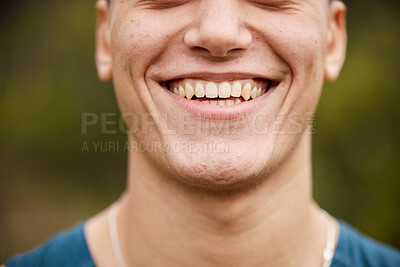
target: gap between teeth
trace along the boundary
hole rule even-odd
[[[258,97],[265,93],[267,89],[260,86],[253,85],[249,82],[245,83],[242,87],[242,83],[238,81],[234,81],[232,84],[228,82],[223,82],[218,84],[214,82],[207,82],[205,86],[202,83],[198,82],[194,85],[188,82],[179,85],[171,86],[169,90],[179,96],[186,98],[190,100],[195,96],[198,101],[204,102],[215,105],[228,105],[237,104],[243,101],[241,99],[247,101]],[[231,100],[219,100],[222,99],[230,98],[231,97],[236,97],[239,99]],[[210,99],[220,99],[218,100],[199,100],[203,98]]]

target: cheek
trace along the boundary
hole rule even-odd
[[[115,14],[116,19],[113,24],[112,36],[113,48],[113,53],[119,63],[126,62],[132,70],[133,74],[139,73],[143,74],[147,68],[157,60],[168,48],[171,44],[171,42],[175,40],[183,21],[171,23],[171,14],[167,14],[158,16],[139,10],[134,9],[121,14]]]
[[[319,25],[316,18],[309,18],[303,15],[296,17],[289,15],[283,16],[277,16],[270,19],[276,23],[264,23],[265,29],[264,35],[267,39],[263,41],[268,44],[275,55],[275,58],[285,65],[289,73],[281,85],[287,92],[281,103],[279,113],[288,116],[286,122],[288,129],[282,129],[289,132],[302,131],[306,129],[306,118],[315,111],[323,85],[324,54],[323,45],[323,26]],[[292,135],[295,138],[297,134]]]
[[[291,84],[287,99],[291,105],[291,111],[295,110],[298,112],[313,112],[316,107],[323,84],[324,70],[324,41],[323,30],[319,24],[310,18],[303,18],[303,20],[295,20],[289,19],[283,22],[283,26],[279,32],[281,38],[274,38],[280,42],[276,46],[276,51],[279,55],[286,63],[290,69],[292,75],[291,80]]]
[[[319,26],[312,23],[299,21],[299,20],[288,19],[282,21],[282,26],[277,33],[280,36],[273,39],[278,40],[276,47],[276,50],[279,55],[289,66],[294,77],[298,75],[305,75],[316,74],[309,71],[316,71],[321,65],[323,61],[322,45],[321,35],[319,30]]]
[[[166,38],[162,34],[162,30],[157,26],[147,23],[139,18],[131,18],[133,19],[128,18],[124,18],[120,21],[116,21],[113,28],[112,35],[113,59],[117,64],[116,68],[120,64],[125,62],[126,64],[135,68],[134,73],[136,73],[138,69],[145,69],[147,64],[160,52],[160,48],[162,45],[162,40]]]
[[[112,24],[111,33],[111,41],[113,64],[113,76],[114,86],[122,112],[127,111],[132,111],[139,112],[143,111],[150,112],[151,104],[146,106],[146,103],[151,103],[151,97],[148,90],[145,79],[146,73],[149,67],[165,50],[171,37],[170,30],[166,28],[163,19],[155,20],[144,15],[133,11],[123,12],[116,10],[115,19]]]

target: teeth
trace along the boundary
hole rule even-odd
[[[251,90],[251,95],[252,99],[258,98],[257,97],[257,89],[258,91],[257,87],[253,87],[252,92]]]
[[[231,96],[236,97],[240,97],[241,95],[241,83],[237,81],[235,83],[234,81],[231,91]]]
[[[242,96],[246,101],[250,99],[251,93],[251,84],[249,83],[247,83],[242,90]]]
[[[262,89],[260,86],[257,90],[257,97],[261,96],[262,94]]]
[[[205,93],[205,91],[203,85],[201,83],[197,83],[196,87],[195,88],[195,94],[197,98],[201,98],[204,97]]]
[[[229,83],[230,82],[224,82],[219,85],[219,97],[222,98],[229,98],[231,95],[231,87]]]
[[[194,91],[192,86],[188,83],[186,83],[185,86],[185,92],[186,98],[190,100],[194,95]]]
[[[225,100],[204,100],[196,99],[197,102],[199,102],[213,105],[224,106],[228,106],[241,103],[242,101],[243,100],[237,99],[233,100],[229,99]]]
[[[262,88],[261,93],[262,94],[264,94],[266,92],[266,88]]]
[[[178,91],[179,89],[179,96],[183,97],[187,96],[186,95],[184,88],[181,86],[180,85]]]
[[[235,104],[235,101],[233,100],[226,100],[226,104],[227,106]]]
[[[267,88],[264,86],[257,87],[260,86],[253,85],[253,82],[246,82],[243,87],[241,81],[224,82],[218,83],[210,81],[205,84],[204,82],[196,82],[195,85],[188,80],[176,85],[172,85],[169,90],[175,94],[188,99],[192,100],[195,95],[197,100],[205,97],[209,99],[229,99],[230,97],[239,98],[237,99],[230,99],[230,101],[224,102],[211,102],[211,104],[216,105],[230,105],[239,103],[253,99],[259,97],[266,92]]]
[[[206,97],[209,98],[217,98],[218,96],[218,88],[216,84],[217,83],[212,82],[208,82],[206,86]]]

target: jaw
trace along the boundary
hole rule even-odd
[[[196,193],[217,196],[231,196],[244,193],[258,189],[266,182],[281,183],[285,180],[289,182],[294,176],[303,175],[300,170],[310,170],[309,144],[310,136],[304,135],[288,140],[277,147],[272,145],[280,142],[279,138],[262,142],[245,143],[240,141],[231,141],[228,147],[222,148],[218,146],[216,141],[210,142],[205,146],[204,142],[200,145],[187,145],[183,142],[176,141],[177,146],[170,144],[171,149],[162,156],[156,153],[130,153],[131,168],[143,171],[145,165],[150,166],[152,174],[158,176],[157,179],[165,180],[185,189]],[[204,147],[209,149],[201,151]]]

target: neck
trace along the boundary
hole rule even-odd
[[[309,136],[304,136],[297,147],[282,163],[278,169],[271,174],[259,185],[250,191],[227,196],[210,195],[191,191],[184,187],[168,181],[146,159],[142,154],[134,153],[129,155],[128,189],[121,201],[121,206],[118,218],[118,225],[123,257],[127,265],[172,265],[197,266],[207,265],[226,266],[239,265],[254,266],[264,264],[270,266],[310,266],[320,266],[325,237],[324,226],[318,215],[317,209],[312,200],[310,141]]]

